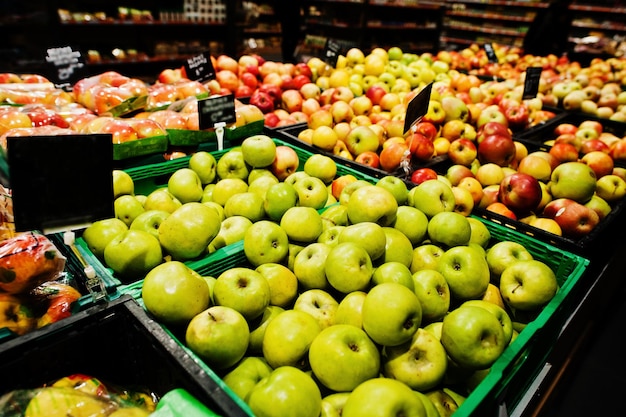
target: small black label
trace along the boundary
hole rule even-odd
[[[326,63],[332,67],[335,67],[337,62],[338,56],[341,54],[342,48],[339,42],[329,38],[326,41],[324,48],[323,55],[323,59]]]
[[[415,124],[419,122],[426,113],[427,113],[430,99],[433,84],[432,82],[426,86],[408,103],[406,112],[404,128],[404,134]]]
[[[210,53],[204,53],[185,60],[184,67],[187,77],[191,80],[202,82],[208,81],[215,78],[215,70],[210,57]]]
[[[223,122],[228,124],[236,121],[236,117],[234,99],[234,95],[228,94],[229,95],[214,96],[204,99],[198,101],[199,121],[199,126],[201,130],[209,129],[214,127],[216,123]]]
[[[71,46],[47,48],[45,60],[53,69],[50,77],[56,87],[67,91],[71,91],[73,85],[79,80],[87,76],[87,67],[83,56],[81,52],[72,48]]]
[[[483,45],[489,62],[494,63],[498,63],[498,59],[492,44],[491,43],[487,43]]]
[[[538,92],[540,79],[542,71],[542,67],[529,67],[526,71],[523,94],[521,99],[528,99],[536,97]]]

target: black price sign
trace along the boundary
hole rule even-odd
[[[426,113],[427,113],[430,99],[433,84],[432,82],[426,86],[408,103],[406,113],[403,133],[405,133],[415,124],[419,122]]]
[[[187,77],[191,80],[196,80],[194,81],[204,82],[215,78],[215,70],[210,57],[210,53],[204,53],[185,60],[184,67]]]
[[[542,67],[530,67],[526,69],[525,76],[524,88],[523,92],[522,99],[528,99],[536,97],[538,92],[541,73],[542,73]]]
[[[341,53],[342,49],[341,45],[336,41],[332,39],[327,39],[324,48],[323,54],[323,58],[326,63],[332,67],[335,67],[337,62],[338,57]]]
[[[113,191],[113,147],[111,134],[91,134],[89,135],[74,135],[11,137],[7,138],[7,157],[9,168],[9,179],[13,202],[15,226],[17,231],[40,230],[45,233],[70,230],[86,226],[95,221],[114,216]]]
[[[87,76],[87,71],[86,64],[81,52],[76,50],[69,46],[61,47],[47,49],[45,59],[47,63],[53,67],[53,73],[50,77],[58,88],[70,91],[72,87],[78,80]]]
[[[214,127],[216,123],[222,122],[228,124],[236,121],[236,117],[234,99],[234,95],[228,94],[229,95],[215,96],[204,99],[198,101],[199,121],[200,130],[205,130]]]
[[[489,62],[494,63],[498,63],[498,59],[492,44],[487,42],[484,46],[485,51]]]

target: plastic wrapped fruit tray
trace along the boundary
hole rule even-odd
[[[271,130],[271,134],[281,139],[290,144],[294,144],[315,153],[319,153],[329,156],[338,163],[360,171],[379,179],[385,176],[392,175],[403,179],[408,186],[414,186],[409,179],[410,173],[406,172],[401,168],[393,172],[389,172],[378,168],[374,168],[358,162],[339,156],[327,151],[315,147],[297,138],[298,134],[302,131],[307,128],[306,123],[296,123],[298,124],[289,125]],[[411,170],[421,167],[430,167],[438,165],[447,159],[447,155],[435,156],[431,160],[418,163],[412,163]]]
[[[512,241],[520,243],[530,251],[535,259],[545,262],[555,273],[560,287],[556,295],[533,320],[529,322],[494,364],[485,378],[471,393],[459,409],[455,412],[455,416],[496,415],[501,408],[513,409],[521,400],[533,378],[538,374],[553,346],[565,321],[569,315],[575,301],[570,295],[587,269],[589,261],[581,256],[574,254],[497,224],[478,218],[485,223],[491,233],[492,243],[499,241]],[[243,250],[243,242],[229,246],[227,254],[222,254],[219,260],[200,260],[189,265],[203,276],[216,276],[230,268],[249,265]],[[142,305],[141,292],[142,280],[135,283],[121,286],[118,291],[125,296],[130,295]],[[185,337],[172,332],[172,335],[180,345]],[[202,359],[196,358],[199,363],[203,363]]]
[[[188,166],[190,155],[169,161],[132,168],[124,170],[129,173],[134,182],[135,194],[142,194],[147,195],[155,189],[167,186],[167,182],[172,173],[181,168]],[[81,231],[77,231],[76,246],[79,252],[86,262],[94,267],[96,273],[103,281],[108,291],[109,295],[114,297],[117,286],[122,284],[122,280],[115,276],[112,270],[103,265],[89,249],[86,243],[81,236]],[[378,179],[365,173],[341,164],[337,164],[337,177],[349,174],[360,180],[376,183]],[[300,160],[298,170],[302,172],[305,161],[314,153],[278,139],[274,139],[275,145],[287,145],[294,149]],[[217,259],[225,253],[226,247],[206,256],[208,262]],[[210,151],[217,161],[232,147],[218,151]]]
[[[129,389],[148,390],[159,398],[174,390],[182,389],[218,415],[237,417],[251,415],[243,409],[246,405],[212,372],[199,364],[181,345],[172,342],[171,336],[145,313],[144,309],[129,295],[101,305],[91,307],[61,322],[56,323],[0,345],[0,372],[7,377],[0,380],[0,395],[18,389],[32,389],[41,387],[55,380],[77,373],[88,375],[110,384]]]

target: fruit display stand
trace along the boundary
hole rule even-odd
[[[500,415],[497,410],[514,408],[524,395],[529,385],[544,364],[545,359],[550,352],[561,328],[576,301],[571,295],[579,285],[589,264],[587,259],[541,242],[492,222],[484,221],[492,236],[492,241],[503,241],[507,240],[522,243],[537,259],[546,263],[556,274],[560,287],[556,295],[531,322],[530,321],[494,364],[485,378],[475,388],[455,413],[454,416],[487,415]],[[217,276],[230,268],[250,266],[241,242],[228,248],[228,254],[224,254],[216,261],[199,260],[188,265],[203,276]],[[140,281],[117,288],[123,296],[132,296],[142,305],[141,291],[143,282]],[[184,345],[184,334],[180,335],[180,330],[164,327],[180,345]],[[207,372],[211,372],[210,368],[204,363]],[[202,364],[202,359],[196,358]]]
[[[0,368],[3,376],[11,375],[0,382],[2,392],[20,389],[36,389],[60,378],[79,373],[97,378],[104,382],[125,388],[147,391],[161,397],[176,389],[183,389],[219,416],[246,416],[242,402],[217,378],[206,370],[178,344],[171,343],[171,338],[160,325],[147,316],[144,310],[129,295],[113,301],[91,307],[61,322],[56,323],[0,345]]]

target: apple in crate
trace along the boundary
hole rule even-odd
[[[578,238],[588,235],[598,224],[600,220],[598,213],[591,208],[568,198],[558,198],[549,202],[544,208],[543,215],[556,221],[561,228],[563,235]]]
[[[518,217],[534,211],[542,200],[542,189],[538,180],[534,177],[528,174],[517,172],[507,176],[501,181],[498,196],[499,200],[516,213]]]

